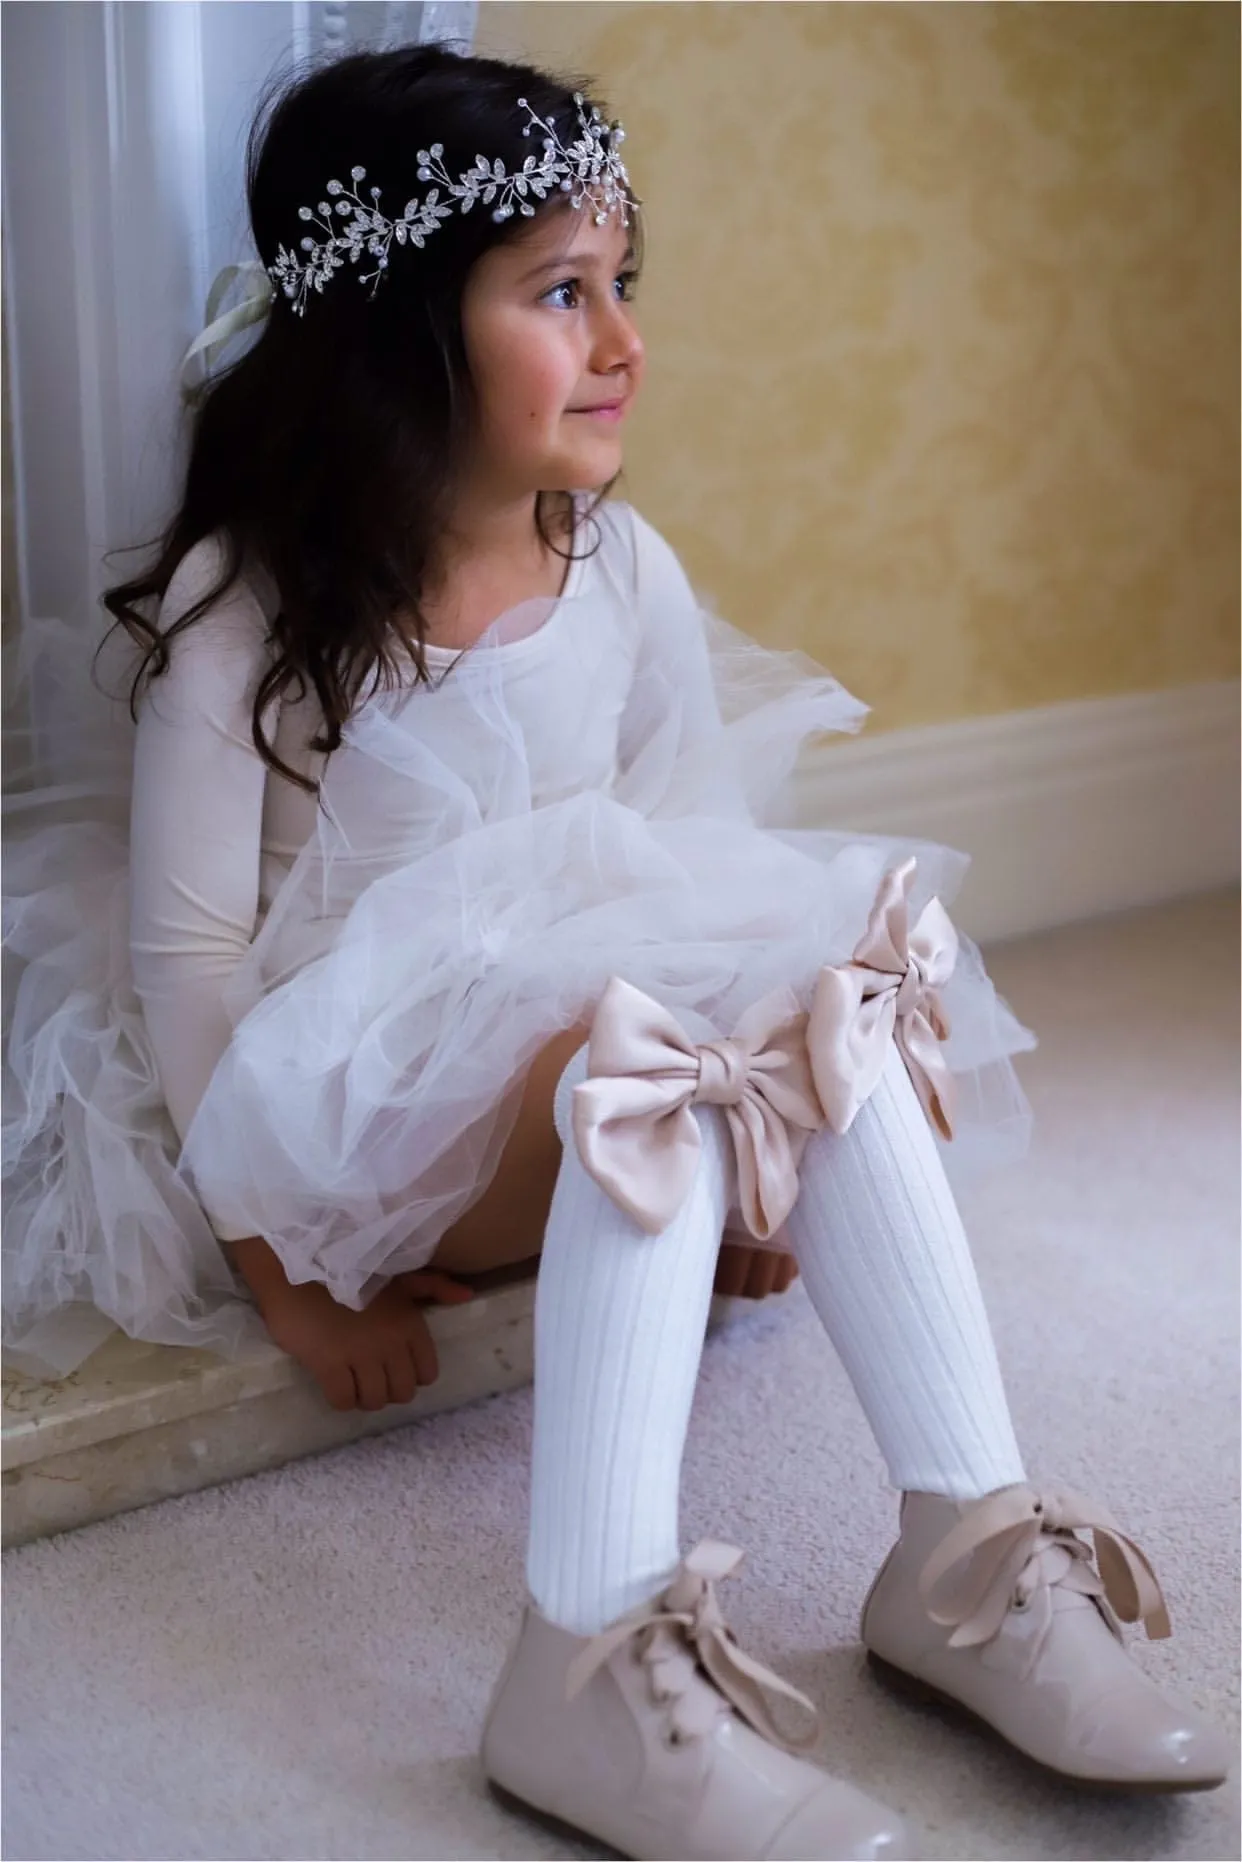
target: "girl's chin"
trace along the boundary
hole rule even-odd
[[[602,452],[612,455],[622,450],[625,435],[618,431],[613,431],[597,425],[595,431],[585,433],[574,448],[575,454],[587,456],[597,456]]]

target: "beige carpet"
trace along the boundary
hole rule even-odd
[[[484,1788],[474,1755],[481,1712],[516,1620],[521,1592],[530,1396],[526,1390],[316,1459],[9,1553],[5,1561],[5,1853],[8,1858],[491,1858],[599,1856],[496,1804]],[[1234,899],[1217,896],[1066,929],[988,952],[996,983],[1043,1044],[1018,1063],[1038,1114],[1031,1160],[972,1193],[965,1207],[1030,1468],[1105,1498],[1151,1555],[1172,1604],[1174,1640],[1138,1648],[1141,1664],[1235,1728],[1238,1643],[1238,926]],[[909,1811],[931,1858],[1237,1858],[1237,1783],[1198,1798],[1129,1801],[1074,1794],[986,1739],[896,1702],[869,1679],[854,1636],[864,1590],[889,1538],[895,1506],[862,1415],[799,1287],[785,1308],[755,1315],[708,1344],[686,1459],[684,1541],[712,1533],[747,1548],[747,1564],[723,1595],[742,1642],[824,1704],[822,1762]]]

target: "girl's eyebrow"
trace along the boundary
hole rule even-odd
[[[524,283],[545,271],[572,264],[582,269],[590,269],[603,263],[599,260],[571,253],[567,253],[548,258],[540,262],[521,275],[517,282]],[[636,249],[632,241],[627,247],[619,263],[623,265],[636,256]]]

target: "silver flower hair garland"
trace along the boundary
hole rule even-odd
[[[483,154],[454,181],[442,163],[443,144],[418,151],[418,179],[436,181],[422,200],[409,199],[399,220],[389,220],[378,208],[380,189],[372,186],[369,208],[355,191],[349,198],[341,182],[329,180],[326,193],[336,198],[336,213],[352,221],[344,231],[333,233],[330,200],[317,204],[327,240],[301,239],[299,248],[309,256],[301,262],[282,245],[270,273],[302,316],[310,288],[320,291],[347,258],[355,265],[364,249],[379,260],[375,271],[358,276],[378,284],[388,265],[392,239],[419,247],[453,211],[469,212],[477,201],[487,204],[502,196],[491,217],[501,223],[518,211],[529,218],[536,210],[525,197],[530,194],[543,201],[554,186],[571,194],[575,209],[588,198],[601,225],[615,205],[627,227],[628,173],[613,147],[603,148],[605,134],[618,146],[626,135],[619,123],[608,127],[594,105],[589,121],[583,111],[583,94],[574,92],[582,134],[565,149],[556,133],[554,116],[545,123],[522,97],[518,101],[532,119],[522,130],[527,137],[535,125],[546,130],[542,160],[528,155],[521,170],[509,176],[499,157],[491,165]],[[350,170],[354,183],[365,180],[366,169],[357,165]],[[299,218],[313,220],[312,209],[301,207]]]
[[[379,211],[380,188],[371,187],[371,206],[337,180],[328,181],[326,192],[336,200],[336,214],[351,221],[347,229],[333,231],[331,199],[317,203],[325,239],[302,238],[300,248],[307,256],[302,262],[282,244],[271,268],[252,260],[223,268],[213,283],[208,299],[205,328],[186,351],[181,370],[182,393],[187,399],[200,387],[214,358],[232,335],[267,315],[278,285],[299,317],[304,315],[310,289],[319,292],[347,260],[356,265],[364,250],[378,260],[375,271],[359,274],[360,281],[376,280],[371,297],[388,268],[391,240],[421,248],[426,238],[456,209],[465,214],[478,202],[488,206],[500,195],[491,217],[501,223],[517,211],[530,218],[536,211],[528,196],[544,201],[553,189],[570,194],[575,210],[589,200],[599,225],[616,206],[623,226],[629,226],[628,207],[642,205],[630,188],[628,172],[615,150],[626,138],[621,123],[606,124],[595,105],[587,119],[582,92],[573,93],[582,133],[566,149],[556,133],[554,116],[544,122],[522,97],[518,101],[531,119],[521,132],[528,137],[533,126],[545,130],[542,159],[529,155],[518,172],[508,175],[501,160],[478,155],[474,165],[454,180],[443,166],[441,142],[418,152],[417,178],[436,182],[421,199],[409,199],[400,218],[392,221]],[[219,316],[219,305],[236,278],[244,280],[244,297],[231,311]],[[365,180],[366,168],[354,165],[350,172],[354,184]],[[301,207],[299,219],[314,220],[312,208]],[[192,365],[202,356],[201,372]]]

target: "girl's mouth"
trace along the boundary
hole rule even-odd
[[[569,410],[576,413],[601,420],[616,422],[621,419],[626,411],[627,403],[623,401],[615,404],[586,409]]]

